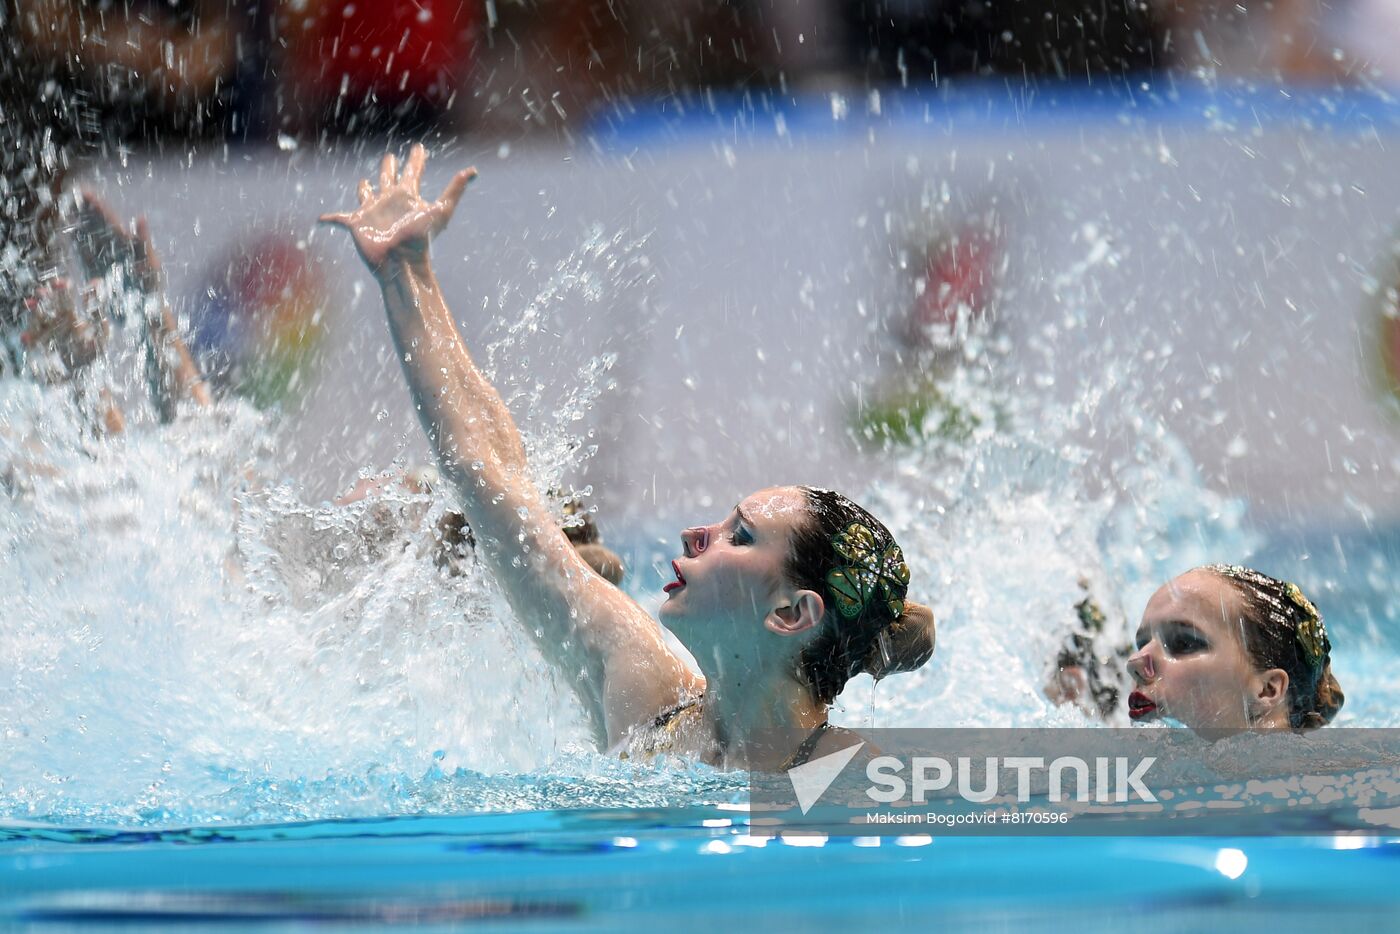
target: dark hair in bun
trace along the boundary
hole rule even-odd
[[[901,551],[885,525],[844,495],[829,490],[799,487],[806,497],[809,519],[794,528],[784,574],[795,586],[822,594],[827,608],[815,638],[802,650],[798,667],[818,703],[830,704],[853,676],[866,672],[878,679],[892,673],[915,670],[931,658],[935,644],[935,623],[931,609],[907,600],[908,574]]]
[[[904,612],[876,636],[860,670],[878,680],[889,674],[916,670],[933,657],[936,641],[936,624],[933,611],[928,607],[906,599]]]

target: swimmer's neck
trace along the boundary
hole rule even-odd
[[[1293,733],[1287,708],[1279,706],[1264,714],[1250,717],[1247,724],[1227,727],[1217,726],[1192,728],[1192,732],[1209,743],[1244,733]]]
[[[827,720],[828,709],[814,700],[808,687],[786,673],[765,678],[749,672],[747,677],[726,679],[719,676],[707,678],[703,709],[706,725],[718,741],[722,763],[726,767],[777,770],[788,760],[798,745],[809,733]],[[786,737],[791,743],[764,741]]]

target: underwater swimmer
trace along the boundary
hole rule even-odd
[[[378,190],[362,180],[357,210],[321,217],[347,229],[381,289],[389,328],[424,429],[435,449],[444,476],[455,486],[482,556],[545,657],[576,686],[598,741],[610,747],[649,750],[668,748],[727,767],[786,768],[851,743],[828,724],[828,707],[850,678],[863,671],[877,676],[918,667],[931,656],[935,640],[932,613],[906,600],[910,573],[886,526],[840,493],[795,486],[770,488],[748,496],[720,521],[686,530],[659,616],[694,656],[701,672],[695,674],[666,644],[659,626],[633,599],[592,571],[560,529],[531,478],[520,433],[500,396],[475,365],[455,326],[430,262],[429,241],[446,226],[475,171],[457,172],[438,201],[426,202],[418,192],[427,152],[415,144],[402,172],[393,154],[382,159]],[[759,738],[778,730],[796,740],[762,743]]]
[[[1343,704],[1344,694],[1330,667],[1330,641],[1318,609],[1295,586],[1250,569],[1227,565],[1213,565],[1191,570],[1162,586],[1149,601],[1136,637],[1136,650],[1127,663],[1136,687],[1127,700],[1129,716],[1136,722],[1168,717],[1201,734],[1212,737],[1253,730],[1310,730],[1329,724]]]

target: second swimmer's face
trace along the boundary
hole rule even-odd
[[[672,564],[673,577],[665,586],[667,597],[659,611],[660,618],[693,650],[699,647],[692,642],[704,638],[706,629],[721,639],[727,624],[741,627],[758,623],[783,600],[786,566],[793,529],[808,518],[806,494],[797,488],[783,487],[759,491],[744,499],[721,522],[687,529],[681,533],[683,553]]]
[[[1177,577],[1158,590],[1148,603],[1135,640],[1135,651],[1128,664],[1136,686],[1129,698],[1129,716],[1137,722],[1167,716],[1196,731],[1239,731],[1251,728],[1252,699],[1257,673],[1245,648],[1240,630],[1242,599],[1234,587],[1214,573],[1197,570]]]

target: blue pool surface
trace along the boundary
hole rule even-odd
[[[8,930],[61,930],[73,926],[178,928],[198,923],[276,930],[332,927],[409,926],[446,929],[477,924],[521,930],[714,929],[742,923],[786,929],[890,929],[1047,927],[1080,930],[1218,930],[1262,923],[1299,927],[1338,923],[1349,929],[1393,927],[1400,840],[1374,837],[1076,838],[993,839],[962,837],[755,839],[747,835],[742,816],[718,807],[651,810],[601,809],[346,821],[155,832],[71,831],[11,826],[0,834],[0,926]]]

